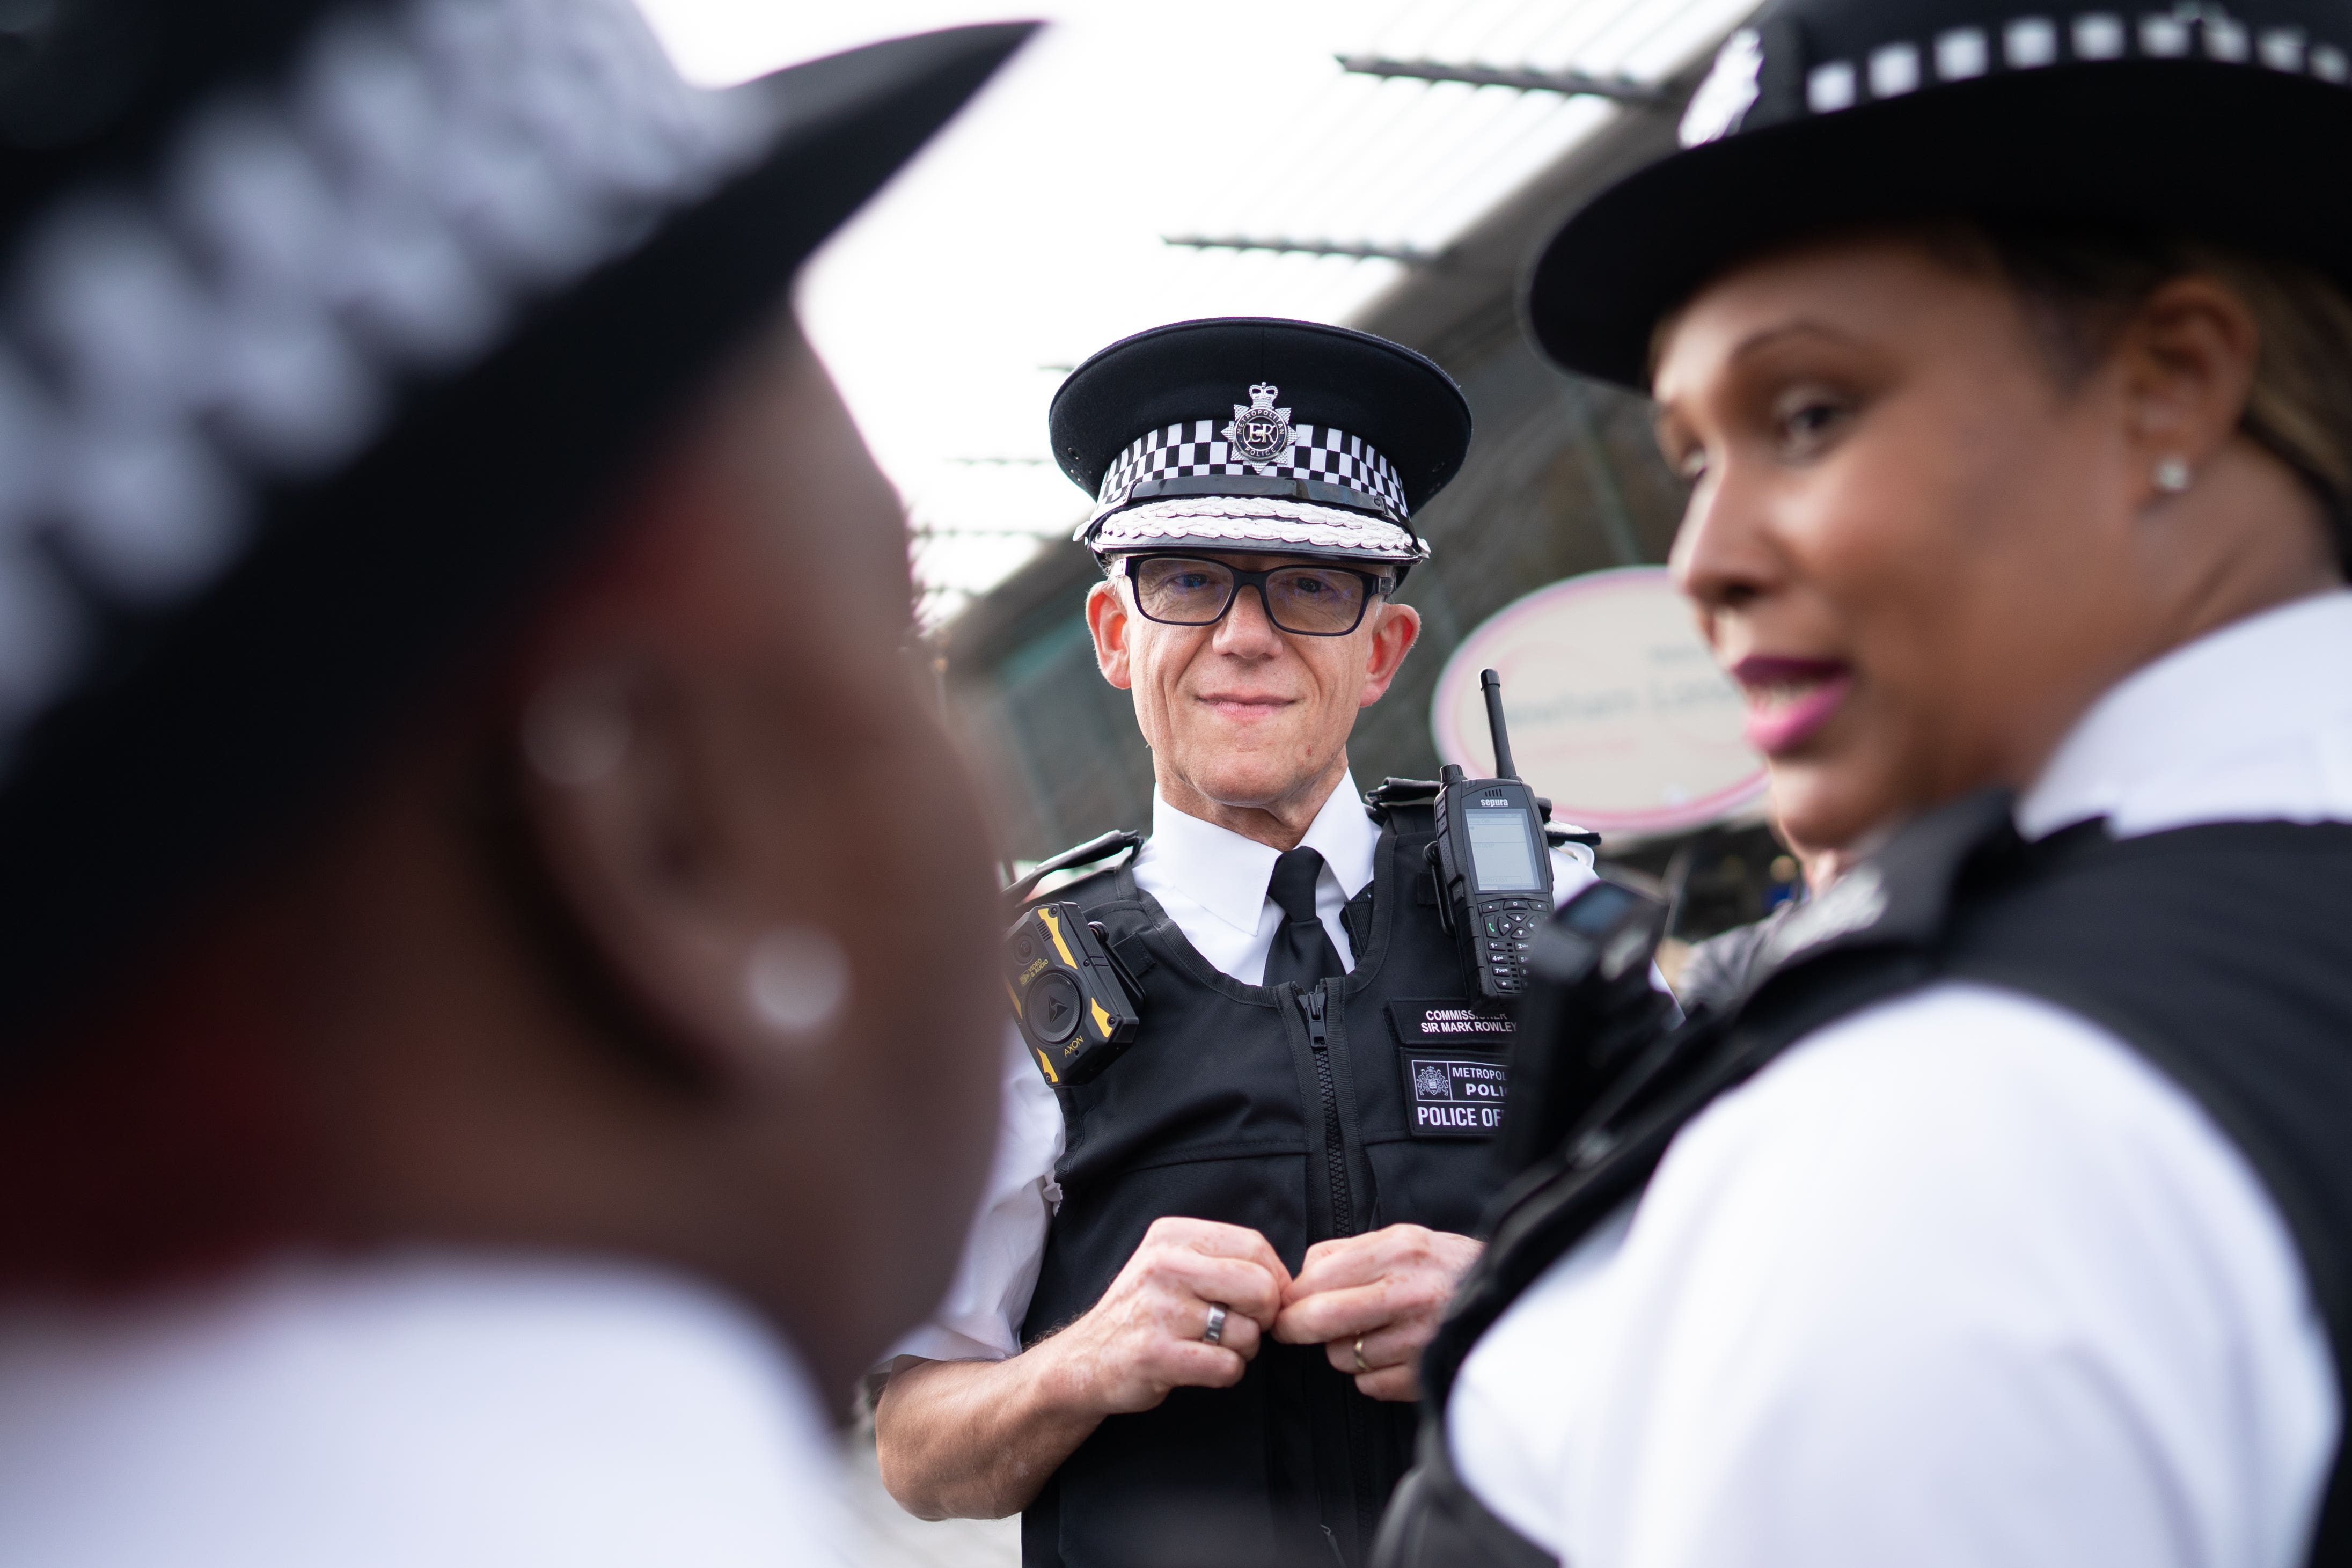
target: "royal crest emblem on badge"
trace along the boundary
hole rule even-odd
[[[1234,419],[1221,431],[1237,460],[1258,465],[1269,464],[1286,453],[1292,445],[1291,409],[1274,406],[1279,389],[1275,384],[1261,383],[1249,387],[1250,405],[1234,405]]]
[[[1434,1063],[1423,1063],[1417,1069],[1415,1082],[1419,1097],[1426,1099],[1450,1099],[1450,1086],[1447,1076],[1443,1068]]]

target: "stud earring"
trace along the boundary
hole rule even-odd
[[[836,1018],[850,993],[850,968],[846,953],[830,935],[811,926],[791,925],[769,930],[752,943],[744,969],[745,999],[753,1016],[768,1029],[791,1040],[803,1037]]]
[[[592,679],[572,682],[538,695],[524,715],[521,738],[524,753],[536,772],[549,784],[567,788],[585,788],[604,780],[625,761],[633,741],[630,716],[619,691],[610,684]]]
[[[2167,494],[2177,495],[2185,492],[2191,483],[2191,469],[2186,458],[2176,454],[2160,458],[2155,465],[2151,477],[2156,489]]]

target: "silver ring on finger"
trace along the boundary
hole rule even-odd
[[[1353,1342],[1354,1371],[1359,1374],[1368,1373],[1372,1369],[1368,1365],[1364,1353],[1364,1342],[1362,1336],[1358,1336]]]
[[[1219,1345],[1229,1316],[1228,1309],[1223,1303],[1210,1303],[1204,1331],[1200,1338],[1210,1345]]]

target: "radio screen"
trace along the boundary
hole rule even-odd
[[[1471,805],[1465,811],[1474,873],[1480,893],[1540,891],[1541,881],[1527,811],[1515,807],[1495,808]]]

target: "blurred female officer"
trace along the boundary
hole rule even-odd
[[[1528,1182],[1428,1355],[1423,1461],[1385,1522],[1379,1561],[1400,1564],[2250,1564],[2346,1561],[2352,1539],[2339,1444],[2352,1322],[2352,604],[2342,584],[2352,538],[2352,215],[2309,176],[2352,155],[2352,5],[2284,1],[2068,14],[1965,0],[1787,0],[1729,41],[1684,124],[1686,150],[1615,186],[1565,226],[1534,275],[1533,324],[1567,367],[1653,391],[1665,452],[1695,485],[1674,564],[1722,666],[1739,681],[1792,833],[1869,853],[1775,941],[1769,973],[1729,1022],[1696,1025]]]

